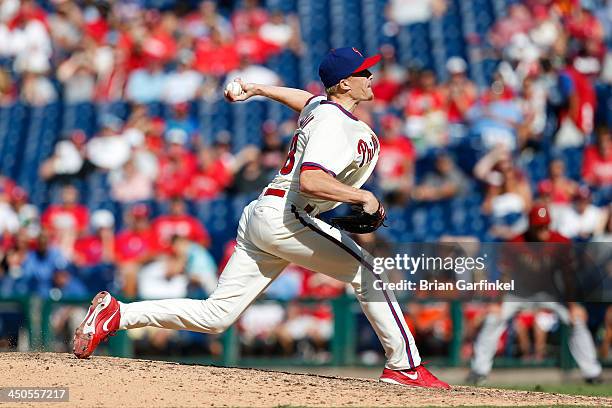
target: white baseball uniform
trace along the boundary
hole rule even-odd
[[[372,274],[372,257],[346,234],[314,216],[341,204],[319,199],[300,192],[299,179],[301,171],[319,169],[328,173],[344,184],[360,188],[372,173],[378,159],[379,151],[378,138],[369,127],[339,105],[320,97],[312,97],[302,110],[285,165],[261,195],[244,209],[239,224],[235,251],[221,275],[216,289],[207,300],[173,299],[127,303],[121,303],[121,329],[149,326],[174,329],[183,329],[207,333],[219,333],[227,329],[282,271],[291,262],[351,284],[362,307],[384,347],[389,369],[408,369],[420,365],[421,359],[401,310],[392,292],[384,292],[385,302],[368,302],[365,298],[366,288],[362,286],[362,274]]]
[[[585,322],[581,319],[571,320],[568,308],[563,304],[556,302],[531,302],[516,298],[502,302],[500,314],[492,313],[488,314],[474,344],[474,354],[471,364],[472,371],[476,374],[486,376],[491,371],[499,340],[503,334],[510,320],[521,310],[547,309],[556,313],[564,324],[571,325],[571,332],[569,340],[569,349],[582,373],[585,378],[594,378],[599,376],[603,370],[597,358],[597,353],[593,339]]]

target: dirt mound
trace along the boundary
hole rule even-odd
[[[438,391],[395,386],[364,379],[330,377],[259,370],[187,365],[163,362],[94,356],[88,360],[79,360],[68,354],[50,353],[0,353],[0,387],[69,387],[70,402],[56,403],[61,407],[82,407],[87,406],[128,408],[132,407],[201,406],[274,406],[284,405],[307,406],[436,406],[479,405],[506,406],[563,404],[568,405],[612,406],[612,398],[603,398],[477,388],[457,386],[450,391]],[[28,403],[36,408],[40,403]],[[28,406],[27,402],[18,406]]]

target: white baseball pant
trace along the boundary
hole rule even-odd
[[[521,310],[540,309],[548,309],[556,313],[564,324],[571,324],[571,332],[569,342],[570,351],[585,378],[594,378],[601,374],[602,368],[597,359],[595,346],[591,335],[584,321],[580,320],[570,322],[570,315],[567,307],[557,302],[526,302],[517,300],[502,302],[500,313],[490,313],[486,318],[474,344],[474,354],[471,364],[472,371],[479,375],[488,375],[491,370],[498,342],[511,318]]]
[[[323,273],[352,285],[363,310],[382,343],[387,360],[386,367],[390,369],[406,369],[420,365],[421,361],[416,345],[393,293],[389,291],[384,294],[387,302],[366,302],[361,273],[372,273],[372,256],[355,243],[347,234],[312,216],[283,198],[272,196],[264,196],[249,204],[244,210],[239,223],[236,249],[220,277],[217,287],[207,300],[177,299],[121,303],[121,315],[120,330],[149,326],[172,329],[181,329],[207,333],[221,333],[237,320],[243,312],[282,271],[291,262],[314,271]]]

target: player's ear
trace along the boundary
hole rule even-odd
[[[342,91],[342,94],[351,90],[351,86],[349,81],[348,78],[346,78],[339,81],[339,87]]]

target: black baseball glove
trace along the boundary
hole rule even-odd
[[[380,202],[376,212],[372,214],[366,213],[361,206],[355,205],[351,206],[351,212],[349,215],[340,217],[334,217],[330,219],[330,224],[339,229],[352,233],[364,234],[365,233],[371,233],[383,225],[386,218],[385,210]]]

